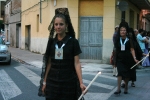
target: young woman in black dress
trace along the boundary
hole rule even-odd
[[[117,91],[113,94],[117,94],[117,95],[121,93],[121,81],[123,80],[125,81],[125,85],[124,94],[127,94],[128,92],[128,82],[131,76],[130,73],[131,72],[130,69],[132,66],[133,65],[139,61],[136,58],[133,44],[132,39],[128,37],[128,31],[129,33],[128,29],[129,31],[128,23],[124,22],[121,22],[119,28],[118,33],[118,37],[120,38],[117,38],[115,46],[116,48],[116,60],[115,64],[117,67],[118,73],[117,78],[118,86]]]
[[[71,22],[68,10],[67,8],[59,8],[55,10],[55,16],[53,19],[49,28],[50,28],[50,36],[47,47],[46,54],[45,54],[48,59],[47,61],[46,72],[45,70],[43,85],[42,90],[46,97],[46,100],[77,100],[79,96],[85,90],[86,86],[83,84],[82,77],[81,65],[79,59],[79,55],[81,52],[81,50],[78,42],[76,38],[75,40],[75,33],[73,28]],[[53,35],[56,33],[56,36]]]

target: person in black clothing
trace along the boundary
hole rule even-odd
[[[129,37],[132,39],[135,52],[136,58],[136,59],[140,61],[144,54],[143,53],[140,47],[138,42],[137,41],[136,36],[135,36],[133,28],[129,28]],[[131,76],[130,78],[131,82],[131,86],[134,87],[135,87],[134,81],[135,83],[136,79],[136,67],[134,67],[134,68],[130,70]],[[125,86],[125,85],[123,82],[122,85],[123,89]]]
[[[131,76],[130,72],[130,68],[136,63],[139,61],[136,59],[136,55],[135,54],[133,42],[131,38],[129,37],[128,32],[129,34],[129,30],[128,23],[124,21],[120,23],[118,33],[118,37],[115,44],[116,52],[116,59],[115,66],[117,66],[118,73],[117,78],[118,84],[117,88],[118,87],[116,92],[114,92],[114,94],[118,94],[117,95],[121,93],[121,81],[123,80],[125,81],[125,85],[124,94],[127,94],[128,92],[128,82]]]
[[[45,56],[47,58],[45,71],[44,73],[44,77],[42,90],[45,95],[46,99],[47,100],[77,100],[78,98],[85,89],[86,87],[83,83],[82,79],[82,75],[81,66],[79,59],[79,55],[81,52],[81,50],[78,42],[76,38],[75,40],[75,33],[73,28],[71,22],[68,10],[67,8],[57,8],[55,11],[55,15],[49,27],[50,33],[49,41],[48,42],[46,51]],[[56,32],[56,36],[55,34]]]
[[[139,62],[140,61],[144,54],[143,53],[140,47],[138,42],[137,41],[136,36],[135,36],[133,28],[130,28],[129,31],[130,38],[133,40],[133,44],[135,52],[136,58]],[[131,80],[132,81],[131,86],[134,87],[135,87],[134,81],[136,81],[136,67],[134,67],[131,71],[130,69],[131,73],[130,71],[131,75],[130,81]]]

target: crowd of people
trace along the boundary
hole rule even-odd
[[[118,96],[121,92],[121,87],[125,88],[124,89],[124,94],[128,94],[128,82],[131,81],[131,86],[134,87],[135,87],[136,75],[136,69],[138,68],[142,68],[150,66],[150,57],[146,55],[149,55],[150,47],[150,32],[145,31],[142,29],[137,30],[137,29],[130,28],[127,22],[123,21],[120,24],[115,27],[115,31],[113,35],[113,45],[114,43],[113,51],[111,57],[110,62],[113,66],[113,76],[116,76],[117,78],[117,91],[113,93]],[[130,68],[136,64],[137,62],[138,64],[136,67],[132,68]],[[142,60],[142,62],[140,63],[138,62]]]
[[[45,100],[77,100],[82,93],[87,93],[83,91],[87,88],[86,87],[83,83],[81,65],[79,59],[79,54],[82,52],[78,41],[75,37],[75,33],[71,21],[68,9],[66,8],[57,8],[55,11],[55,15],[52,20],[48,28],[50,32],[50,36],[49,37],[45,54],[43,58],[43,65],[41,77],[41,82],[39,90],[39,96],[43,95],[44,97],[45,95]],[[118,82],[117,91],[113,94],[117,95],[121,93],[121,81],[124,85],[124,94],[128,94],[128,82],[131,81],[133,82],[131,84],[134,88],[135,86],[134,82],[136,81],[136,66],[132,69],[130,68],[134,65],[139,62],[142,58],[146,56],[150,50],[150,32],[147,32],[141,29],[139,30],[131,28],[129,28],[128,23],[124,21],[122,21],[119,26],[115,26],[115,32],[113,36],[113,43],[114,45],[112,54],[111,59],[111,65],[112,63],[114,70],[112,75],[117,76],[117,84]],[[143,62],[139,64],[144,67],[146,66],[150,66],[149,57],[143,60]],[[84,100],[84,98],[80,99]]]

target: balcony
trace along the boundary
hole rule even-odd
[[[150,8],[150,0],[128,0],[131,2],[137,7],[141,10],[142,9],[149,10]]]
[[[148,19],[150,22],[150,0],[130,0],[130,2],[132,2],[135,6],[141,10],[142,10],[143,14],[144,12],[144,17]]]

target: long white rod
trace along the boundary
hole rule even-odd
[[[97,74],[89,84],[84,91],[85,92],[82,92],[81,96],[77,99],[80,100],[83,96],[87,90],[88,90],[91,85],[101,73],[100,71],[98,74],[97,72]]]
[[[150,50],[147,55],[141,60],[133,66],[130,68],[132,69],[136,66],[141,62],[144,60],[145,62],[146,57],[148,57],[150,52]]]

